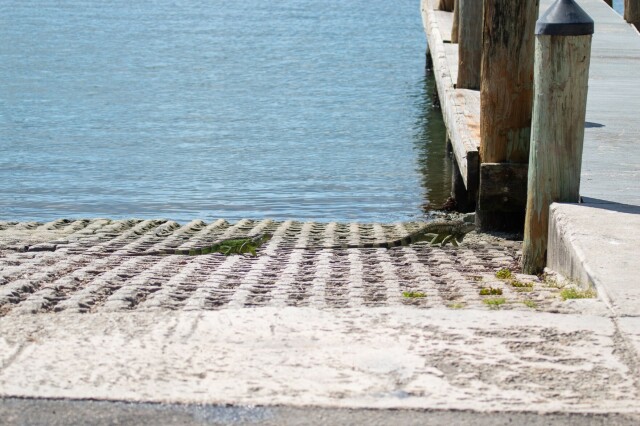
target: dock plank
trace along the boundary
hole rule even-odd
[[[440,29],[443,41],[443,42],[447,43],[451,43],[451,37],[453,25],[453,12],[441,11],[434,8],[434,13],[438,22],[438,25]]]
[[[458,58],[459,60],[458,44],[449,44],[445,43],[444,48],[451,76],[452,81],[455,89],[455,87],[458,77]]]
[[[479,127],[480,123],[479,106],[479,91],[476,96],[469,90],[456,90],[454,84],[457,78],[457,45],[444,42],[450,39],[452,20],[452,14],[448,12],[436,11],[434,0],[422,0],[421,8],[423,22],[432,59],[436,82],[444,119],[448,132],[448,136],[452,144],[454,155],[466,187],[471,188],[477,187],[479,172]],[[477,98],[477,106],[466,105],[474,103]]]

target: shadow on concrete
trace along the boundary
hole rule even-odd
[[[621,203],[614,202],[595,198],[585,197],[581,197],[581,204],[589,207],[598,209],[618,212],[622,213],[633,214],[637,215],[640,214],[640,206]]]
[[[365,424],[371,426],[397,424],[409,426],[425,424],[471,426],[527,425],[531,426],[564,425],[584,426],[613,424],[620,425],[637,425],[640,418],[633,414],[607,413],[556,413],[518,412],[478,412],[463,410],[399,410],[272,406],[268,407],[254,407],[115,402],[90,400],[10,398],[0,398],[0,417],[2,424],[14,425],[45,425],[50,426],[76,424],[107,425],[119,424],[200,426],[205,425],[233,425],[244,424],[293,426],[302,425],[320,425]]]

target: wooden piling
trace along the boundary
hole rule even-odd
[[[481,71],[482,75],[481,88],[481,159],[483,163],[526,162],[528,158],[533,86],[534,34],[534,28],[538,12],[538,0],[484,0],[484,14]]]
[[[457,88],[462,88],[476,90],[480,90],[480,74],[482,54],[482,19],[483,5],[481,1],[477,0],[456,0],[456,13],[459,17],[460,22],[458,47],[459,55],[459,64],[457,82]]]
[[[538,11],[539,0],[483,0],[483,14],[481,80],[480,159],[482,163],[513,163],[518,167],[528,162],[533,88],[534,29]],[[494,182],[483,182],[481,176],[477,212],[477,226],[483,230],[521,230],[524,220],[524,205],[489,205],[481,203],[483,191],[487,185],[494,186]],[[523,193],[526,191],[526,178],[521,182],[504,182]],[[507,173],[503,176],[517,176],[517,173]]]
[[[535,54],[534,102],[531,141],[531,152],[528,174],[528,186],[523,253],[523,272],[530,274],[540,273],[545,268],[548,231],[549,207],[552,202],[566,202],[575,203],[579,201],[579,191],[586,108],[587,92],[593,22],[585,12],[572,0],[558,0],[541,18],[536,27]]]
[[[628,22],[632,24],[640,31],[640,0],[624,0],[624,19]]]
[[[453,19],[452,26],[451,39],[451,43],[459,43],[459,31],[460,9],[460,5],[459,7],[460,0],[454,0]]]

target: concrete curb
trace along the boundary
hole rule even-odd
[[[640,247],[640,207],[611,203],[564,204],[553,203],[550,209],[549,243],[548,247],[547,266],[556,272],[583,285],[595,287],[601,297],[618,317],[640,316],[640,261],[638,261],[638,251]]]

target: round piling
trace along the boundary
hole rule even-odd
[[[536,23],[534,74],[534,95],[528,176],[527,202],[523,251],[523,269],[525,273],[534,274],[542,272],[546,263],[549,214],[549,205],[554,202],[578,203],[583,144],[592,35],[594,31],[594,21],[572,0],[557,0]]]
[[[459,30],[460,10],[460,0],[455,0],[453,10],[453,20],[451,38],[451,43],[459,43],[459,34],[460,28]]]
[[[485,231],[522,231],[524,219],[524,204],[513,204],[510,196],[502,201],[491,196],[492,188],[505,188],[509,194],[521,194],[524,200],[526,189],[526,177],[513,181],[509,177],[517,175],[514,168],[526,167],[528,162],[532,109],[534,53],[534,30],[539,8],[539,0],[484,0],[483,7],[480,97],[480,145],[479,149],[480,167],[476,223],[479,229]],[[491,181],[483,178],[483,169],[492,176]]]
[[[459,63],[457,82],[457,88],[465,89],[480,90],[480,75],[482,51],[482,34],[483,2],[476,0],[456,0],[456,14],[459,19],[458,41]]]

